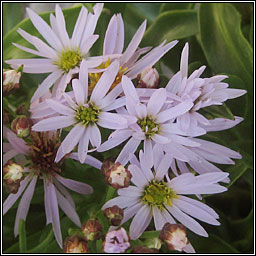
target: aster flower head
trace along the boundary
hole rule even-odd
[[[147,154],[152,148],[154,144],[165,144],[171,141],[186,144],[187,139],[179,136],[170,128],[169,122],[173,122],[177,116],[181,115],[189,110],[193,106],[192,102],[188,101],[181,102],[175,106],[170,106],[166,108],[166,102],[167,94],[165,89],[161,88],[155,91],[150,97],[147,103],[141,101],[135,88],[131,80],[127,76],[123,76],[122,81],[122,85],[126,101],[126,108],[121,109],[119,112],[125,116],[128,120],[128,128],[124,129],[120,129],[114,132],[110,135],[109,140],[102,144],[98,151],[102,152],[116,146],[131,137],[120,153],[116,161],[124,165],[128,162],[129,154],[135,152],[141,141],[144,141],[144,150]],[[153,158],[150,155],[148,159]]]
[[[81,61],[86,58],[88,62],[88,67],[94,67],[100,64],[101,59],[90,58],[87,56],[90,49],[94,43],[98,38],[98,35],[93,34],[99,17],[103,8],[103,4],[102,3],[94,5],[94,13],[88,13],[87,9],[82,6],[81,10],[75,25],[71,39],[66,30],[66,26],[63,13],[59,5],[56,5],[55,16],[51,13],[50,18],[50,26],[39,16],[35,12],[28,8],[27,7],[27,12],[34,26],[47,42],[47,44],[37,37],[31,35],[22,29],[18,29],[18,33],[27,41],[34,46],[36,50],[25,47],[15,43],[13,43],[14,45],[22,50],[44,58],[22,59],[7,60],[6,63],[11,65],[14,69],[24,64],[23,72],[28,73],[51,73],[39,86],[32,98],[31,102],[35,101],[46,92],[54,83],[54,93],[59,97],[71,79],[73,74],[78,73]]]
[[[19,223],[21,219],[25,221],[29,210],[30,205],[35,189],[37,182],[43,181],[44,187],[44,202],[46,217],[46,224],[52,223],[54,234],[60,247],[62,247],[62,239],[59,216],[59,206],[63,211],[77,226],[81,226],[80,220],[78,214],[76,213],[74,200],[72,198],[66,188],[70,189],[76,192],[84,195],[92,193],[93,191],[92,187],[84,183],[66,178],[64,178],[60,175],[62,171],[60,165],[54,162],[60,142],[59,134],[54,132],[40,133],[33,132],[31,135],[31,142],[27,143],[22,139],[17,137],[13,132],[6,128],[5,127],[4,131],[9,142],[4,144],[4,152],[6,152],[3,157],[4,164],[12,158],[16,159],[17,164],[25,166],[23,173],[24,177],[20,183],[17,193],[9,195],[3,205],[3,214],[5,215],[18,199],[21,197],[17,210],[14,229],[14,235],[17,236],[18,232]]]
[[[153,217],[156,230],[161,230],[166,222],[174,224],[178,221],[196,234],[207,237],[208,235],[204,228],[196,221],[192,217],[196,218],[204,222],[214,225],[221,225],[218,221],[218,214],[212,209],[203,203],[186,195],[205,194],[212,194],[224,192],[226,188],[217,183],[228,177],[228,173],[212,173],[194,176],[192,173],[183,174],[170,180],[167,174],[170,164],[168,155],[161,158],[153,156],[153,163],[150,169],[148,165],[146,154],[140,151],[140,159],[136,164],[132,164],[128,167],[133,176],[132,181],[134,185],[127,188],[119,189],[118,194],[119,196],[105,203],[102,209],[117,205],[121,208],[124,208],[124,217],[121,223],[124,223],[131,218],[134,217],[131,223],[129,232],[131,239],[137,239],[147,228]]]
[[[142,39],[146,29],[146,20],[142,23],[134,35],[132,39],[128,45],[125,51],[123,50],[124,44],[124,23],[121,14],[114,14],[111,19],[105,34],[103,49],[103,56],[113,56],[107,61],[102,63],[98,68],[99,70],[89,74],[90,78],[90,89],[92,89],[100,77],[102,73],[101,72],[106,68],[116,59],[120,60],[120,65],[118,73],[114,82],[112,85],[111,89],[113,88],[122,82],[122,76],[125,75],[132,79],[136,78],[142,71],[152,66],[165,54],[179,42],[176,40],[166,44],[166,40],[158,46],[154,48],[150,47],[139,48],[139,45]],[[140,55],[147,53],[147,54],[140,59]]]
[[[66,154],[71,152],[78,143],[78,157],[80,162],[84,163],[87,155],[89,143],[90,142],[93,148],[90,150],[96,150],[101,144],[101,134],[98,126],[109,129],[121,129],[127,127],[127,120],[117,113],[110,113],[110,111],[124,105],[124,100],[115,99],[119,94],[118,90],[112,90],[109,94],[108,92],[113,82],[118,71],[119,65],[117,61],[113,62],[104,73],[94,88],[90,97],[88,95],[88,69],[87,62],[83,59],[79,73],[79,79],[73,79],[72,83],[74,92],[74,100],[66,93],[63,94],[67,104],[65,105],[54,99],[49,99],[45,101],[51,109],[58,113],[58,116],[50,117],[40,121],[31,128],[36,131],[49,131],[64,128],[73,125],[73,127],[62,143],[57,153],[56,162],[57,162]]]

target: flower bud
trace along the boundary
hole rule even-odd
[[[114,230],[107,233],[105,239],[103,243],[103,252],[108,253],[125,253],[130,246],[129,239],[129,238],[124,228],[122,228],[118,230]]]
[[[129,186],[130,182],[132,176],[128,169],[124,168],[119,162],[113,165],[111,169],[110,169],[105,173],[106,179],[109,184],[116,189],[127,187]]]
[[[16,133],[18,137],[25,138],[29,136],[31,131],[31,128],[33,124],[32,120],[23,115],[16,117],[12,122],[11,126],[12,130]]]
[[[123,213],[123,209],[120,208],[116,205],[113,206],[108,208],[107,207],[104,211],[104,214],[106,218],[110,221],[111,225],[115,226],[119,226],[123,218],[124,212]]]
[[[151,67],[149,67],[141,72],[137,77],[137,88],[144,88],[157,89],[159,86],[159,76],[158,72],[155,68]]]
[[[94,241],[99,239],[101,235],[102,230],[102,226],[98,221],[97,219],[91,219],[82,225],[81,229],[86,240],[89,241],[89,240]]]
[[[12,117],[12,116],[8,110],[4,109],[3,110],[3,123],[7,125],[11,123]]]
[[[159,250],[155,248],[149,248],[141,246],[136,246],[132,251],[132,253],[142,253],[140,254],[150,253],[155,254],[159,252]]]
[[[3,92],[4,96],[8,96],[11,93],[16,89],[19,88],[19,83],[21,75],[21,72],[17,72],[16,70],[5,70],[3,73]]]
[[[67,237],[64,243],[64,247],[63,249],[64,253],[88,253],[88,247],[87,243],[84,238],[82,238],[78,236],[71,236]]]
[[[20,186],[20,182],[24,179],[23,171],[24,171],[23,167],[11,161],[9,161],[3,168],[3,178],[5,187],[8,193],[12,193],[15,194],[17,193]]]
[[[166,223],[162,229],[160,233],[159,238],[167,244],[169,250],[173,250],[182,251],[186,246],[189,242],[186,235],[186,229],[183,225],[179,224],[174,224]]]
[[[154,238],[149,238],[145,239],[144,243],[146,247],[151,248],[160,249],[162,245],[162,244],[161,240],[157,237],[152,237]]]
[[[113,158],[109,158],[103,161],[101,169],[104,175],[107,171],[111,170],[111,169],[115,164],[115,159]]]
[[[15,111],[17,115],[29,115],[29,112],[27,108],[25,103],[23,103],[20,105],[19,106],[16,110],[17,111]]]

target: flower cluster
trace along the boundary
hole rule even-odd
[[[229,182],[228,174],[213,164],[234,164],[233,159],[240,159],[241,155],[231,149],[198,137],[207,133],[232,128],[244,119],[236,116],[234,120],[222,118],[209,119],[200,112],[203,108],[214,105],[221,105],[227,100],[242,96],[247,91],[228,88],[225,75],[217,75],[208,78],[202,77],[205,65],[188,75],[189,46],[187,42],[181,54],[180,69],[164,87],[159,88],[159,75],[154,65],[169,51],[176,45],[179,41],[163,42],[157,47],[139,47],[146,29],[146,20],[142,23],[124,51],[125,29],[121,14],[114,14],[106,29],[102,56],[92,56],[90,51],[99,36],[94,33],[104,4],[95,4],[92,14],[82,5],[71,38],[67,33],[64,15],[60,7],[56,4],[55,15],[50,14],[50,26],[31,9],[27,9],[28,16],[45,41],[38,38],[19,28],[18,33],[36,49],[33,49],[14,43],[18,48],[41,58],[6,60],[15,70],[22,65],[24,73],[50,73],[38,87],[31,99],[30,109],[31,115],[29,121],[22,116],[25,125],[21,126],[21,116],[12,125],[13,132],[6,127],[4,131],[8,143],[4,143],[4,177],[11,193],[4,203],[4,215],[21,196],[17,211],[14,232],[17,236],[19,221],[26,219],[36,184],[39,180],[43,179],[46,223],[52,223],[54,233],[59,246],[62,247],[62,240],[58,205],[77,226],[81,227],[80,219],[76,211],[74,201],[65,187],[84,195],[94,192],[92,187],[82,182],[62,177],[61,163],[68,158],[90,165],[98,169],[103,169],[107,183],[117,190],[118,196],[106,202],[102,208],[107,216],[111,216],[111,223],[121,225],[133,217],[129,230],[130,240],[138,239],[150,224],[153,217],[155,229],[160,230],[167,227],[166,223],[178,225],[172,230],[179,230],[170,238],[166,238],[162,230],[162,240],[169,241],[169,249],[189,252],[195,252],[192,246],[184,234],[185,228],[177,229],[181,224],[198,235],[207,237],[207,232],[194,218],[212,225],[221,225],[217,220],[219,216],[213,209],[200,201],[201,195],[221,193],[228,190],[218,182]],[[122,227],[119,231],[108,232],[103,247],[105,252],[114,253],[125,252],[130,246],[126,231]],[[121,145],[119,156],[115,156],[113,162],[104,165],[91,154],[107,151]],[[66,242],[65,252],[87,252],[87,247],[83,240],[74,237]],[[4,80],[9,82],[8,74],[14,75],[8,71]],[[105,131],[111,134],[104,140]],[[200,200],[192,199],[189,195],[194,195]],[[13,87],[19,83],[14,78]]]

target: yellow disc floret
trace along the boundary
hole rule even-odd
[[[76,114],[75,118],[80,122],[86,126],[90,124],[94,124],[95,123],[98,121],[98,116],[100,112],[100,111],[93,103],[89,103],[88,106],[78,106],[80,107],[76,110]]]

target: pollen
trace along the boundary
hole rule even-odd
[[[150,182],[150,183],[144,190],[144,194],[142,198],[142,202],[145,204],[147,204],[150,206],[155,206],[159,208],[161,210],[164,206],[166,204],[172,206],[172,202],[173,198],[177,198],[176,192],[167,186],[167,183],[163,181],[157,182],[159,181],[154,180]]]
[[[138,124],[141,128],[145,135],[147,139],[150,139],[155,134],[159,133],[160,129],[158,122],[157,124],[154,119],[148,116],[146,116],[146,117],[137,121]]]
[[[76,114],[75,118],[80,122],[86,126],[96,123],[98,120],[98,116],[100,112],[100,111],[93,103],[89,103],[88,106],[78,106],[80,107],[76,110]]]
[[[80,61],[81,62],[83,58],[79,50],[79,49],[75,50],[70,50],[62,51],[60,55],[59,60],[56,62],[54,63],[57,65],[66,73],[67,73],[72,69],[80,65]]]

